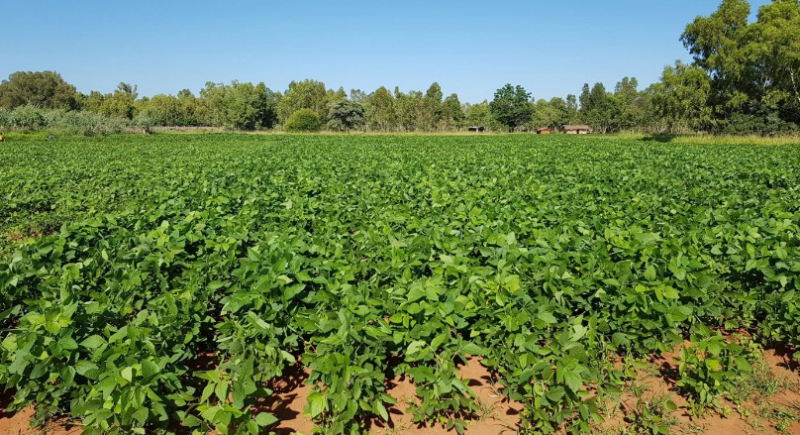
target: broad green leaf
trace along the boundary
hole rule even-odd
[[[648,281],[652,281],[656,280],[657,277],[656,270],[651,264],[650,266],[648,266],[645,273],[645,277]]]
[[[308,397],[307,402],[309,407],[309,411],[312,417],[316,417],[322,414],[326,407],[326,402],[325,397],[321,394],[316,392],[312,392]]]
[[[553,317],[553,314],[549,312],[541,312],[538,314],[538,318],[548,324],[554,324],[558,323],[558,321],[554,315]]]
[[[479,346],[474,344],[475,343],[466,343],[462,348],[464,353],[468,355],[477,356],[481,356],[485,354],[484,350]]]
[[[265,427],[273,425],[280,420],[273,415],[265,412],[261,412],[256,416],[255,421],[258,426]]]
[[[388,422],[389,418],[388,413],[381,400],[379,399],[374,402],[374,408],[377,414],[381,416],[382,417],[384,421]]]
[[[582,385],[582,379],[580,375],[571,371],[564,371],[564,379],[569,388],[574,392],[577,393],[580,389]]]
[[[102,337],[98,335],[92,335],[80,343],[85,347],[90,348],[88,349],[94,350],[98,348],[107,344],[106,340]]]
[[[120,373],[122,378],[128,381],[128,382],[132,382],[133,378],[133,368],[131,367],[125,367]]]
[[[201,425],[202,421],[196,417],[192,415],[188,415],[184,418],[183,422],[183,426],[188,427],[197,427]]]

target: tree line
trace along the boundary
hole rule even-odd
[[[746,134],[777,134],[797,131],[800,124],[800,0],[776,0],[759,8],[756,22],[748,22],[752,6],[745,0],[723,0],[717,11],[708,16],[699,16],[687,26],[680,39],[694,58],[690,64],[679,62],[665,68],[659,81],[641,90],[636,78],[623,78],[610,90],[603,83],[585,84],[578,95],[535,100],[522,86],[508,84],[498,89],[491,101],[463,104],[455,92],[446,96],[437,82],[424,91],[404,91],[382,87],[370,92],[329,88],[322,82],[309,79],[291,82],[284,91],[274,91],[262,83],[207,83],[197,96],[186,88],[174,95],[139,96],[136,86],[122,82],[113,93],[82,93],[55,72],[15,72],[0,84],[0,127],[27,127],[39,125],[50,119],[77,119],[77,115],[62,115],[66,112],[81,112],[86,120],[98,116],[130,126],[201,126],[245,130],[282,128],[289,131],[314,131],[325,129],[340,131],[426,132],[458,130],[480,125],[490,130],[530,131],[543,127],[557,129],[567,124],[586,124],[598,132],[638,131],[656,133],[700,132]],[[57,116],[45,111],[60,111]]]

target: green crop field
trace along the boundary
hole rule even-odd
[[[472,390],[457,374],[466,357],[479,357],[512,399],[525,405],[519,432],[589,431],[600,418],[603,401],[620,393],[631,374],[620,362],[670,352],[682,343],[676,387],[695,417],[721,409],[720,400],[741,401],[736,386],[749,376],[764,344],[800,345],[800,146],[703,146],[559,136],[316,136],[207,134],[138,136],[0,143],[0,384],[13,394],[12,411],[35,404],[37,424],[52,415],[71,415],[91,433],[174,433],[216,430],[224,434],[267,433],[278,423],[274,415],[255,411],[272,381],[297,365],[310,372],[306,409],[322,433],[359,433],[369,419],[388,420],[392,401],[385,381],[405,375],[414,383],[419,400],[409,410],[418,422],[442,423],[460,432],[478,409]],[[218,363],[208,371],[197,368],[201,355]],[[667,430],[656,419],[642,432]]]

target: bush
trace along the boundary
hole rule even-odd
[[[33,130],[46,129],[52,131],[59,131],[74,134],[89,136],[117,134],[123,132],[129,123],[123,120],[108,118],[96,113],[85,111],[69,111],[58,109],[42,109],[29,106],[25,106],[10,110],[0,110],[0,129],[27,130]]]
[[[292,114],[287,121],[284,126],[285,131],[290,132],[317,132],[321,130],[321,121],[319,115],[314,111],[310,109],[301,109]]]
[[[28,129],[37,129],[46,126],[46,122],[39,110],[31,106],[23,106],[16,108],[13,112],[13,127]]]
[[[363,105],[357,102],[348,100],[341,100],[329,104],[328,116],[330,119],[328,123],[328,128],[332,130],[345,131],[362,127],[366,124],[365,115],[365,109]]]

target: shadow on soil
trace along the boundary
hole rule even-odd
[[[776,356],[782,360],[778,365],[797,374],[800,370],[800,364],[794,355],[798,350],[794,347],[786,344],[774,343],[766,347],[767,350],[773,350]]]
[[[289,408],[297,400],[298,395],[295,391],[303,386],[308,377],[307,373],[303,370],[303,366],[299,364],[285,369],[284,374],[278,381],[272,383],[269,387],[274,393],[265,399],[259,406],[259,411],[265,411],[270,413],[282,421],[292,420],[298,417],[299,413]],[[273,432],[280,435],[285,435],[295,433],[292,429],[277,427]],[[282,401],[278,395],[282,395],[284,399]]]
[[[0,391],[0,419],[5,418],[10,418],[15,414],[7,411],[9,405],[13,402],[14,396],[14,391]]]

